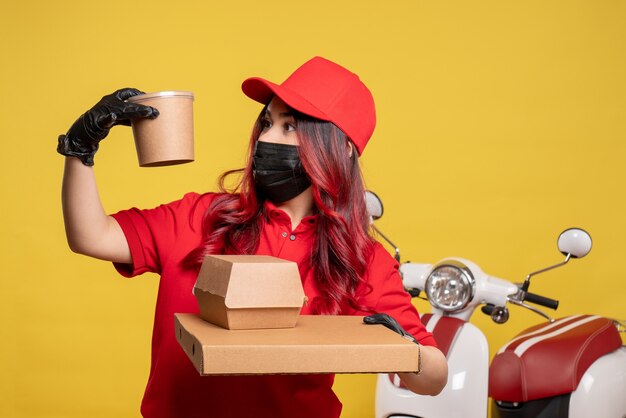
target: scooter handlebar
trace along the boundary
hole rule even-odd
[[[554,299],[549,298],[532,293],[526,292],[524,299],[525,301],[540,305],[548,308],[556,310],[559,304],[559,301]]]

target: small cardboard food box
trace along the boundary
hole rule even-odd
[[[295,328],[228,330],[205,321],[197,315],[177,313],[175,317],[175,336],[200,375],[241,375],[319,373],[362,373],[415,372],[418,368],[418,346],[381,325],[365,325],[360,316],[335,316],[301,315]]]
[[[289,328],[295,326],[301,309],[306,299],[296,263],[269,256],[245,255],[211,255],[205,257],[194,287],[194,294],[197,299],[201,316],[204,320],[227,329],[236,330],[246,329]]]
[[[262,374],[410,372],[418,369],[418,346],[381,325],[364,325],[360,316],[334,316],[300,315],[301,308],[306,299],[296,263],[268,256],[219,255],[205,257],[194,287],[194,293],[198,301],[200,315],[175,313],[175,331],[177,340],[201,375]]]

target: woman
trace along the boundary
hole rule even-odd
[[[353,72],[317,56],[301,66],[280,86],[260,78],[248,78],[241,87],[246,95],[265,105],[255,124],[251,136],[248,164],[240,173],[241,179],[237,192],[224,191],[224,178],[234,171],[221,176],[221,193],[187,194],[181,200],[149,210],[130,209],[108,216],[102,208],[92,167],[94,154],[112,126],[129,123],[131,118],[159,116],[157,109],[125,102],[129,97],[142,93],[134,89],[122,89],[106,97],[77,120],[66,135],[60,135],[58,151],[67,157],[63,182],[63,210],[69,246],[76,252],[113,262],[120,273],[128,277],[151,271],[161,275],[155,315],[151,370],[141,410],[145,417],[304,417],[337,417],[342,406],[332,391],[333,375],[293,375],[200,377],[174,339],[173,313],[198,311],[191,291],[204,254],[264,254],[297,262],[309,302],[302,308],[302,314],[368,315],[381,312],[392,316],[421,343],[422,368],[420,374],[402,373],[403,382],[416,393],[437,395],[447,382],[446,360],[423,325],[403,288],[394,259],[368,235],[369,222],[364,201],[364,190],[358,160],[375,127],[375,110],[371,93]]]

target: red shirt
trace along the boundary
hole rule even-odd
[[[113,215],[123,230],[129,244],[133,265],[114,265],[122,275],[129,277],[148,272],[158,273],[161,277],[157,298],[153,331],[151,369],[141,408],[144,417],[175,418],[216,417],[339,417],[342,405],[332,390],[334,374],[300,375],[224,376],[200,376],[174,337],[174,313],[198,313],[197,301],[191,292],[198,272],[184,268],[181,262],[186,255],[201,243],[201,223],[205,212],[215,194],[203,194],[189,193],[180,200],[148,210],[129,209]],[[376,245],[365,279],[373,289],[370,293],[358,292],[360,305],[374,307],[377,312],[390,314],[424,345],[435,345],[432,335],[426,331],[402,284],[397,268],[397,263],[380,244]],[[305,293],[310,301],[318,294],[312,269],[308,268],[309,257],[316,233],[316,216],[306,217],[292,232],[290,216],[268,202],[267,207],[270,220],[262,231],[257,254],[274,256],[298,263]],[[370,313],[344,309],[346,315],[367,315]],[[305,304],[301,314],[312,314]]]

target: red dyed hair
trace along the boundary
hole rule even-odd
[[[314,312],[322,314],[338,314],[348,307],[359,310],[372,310],[359,304],[356,295],[357,289],[364,284],[364,276],[375,240],[369,235],[369,221],[364,196],[365,191],[356,151],[343,132],[333,124],[293,111],[299,143],[300,157],[304,168],[310,178],[317,217],[317,235],[310,262],[321,297],[310,301]],[[256,191],[253,174],[252,161],[254,146],[262,130],[261,121],[267,109],[263,109],[254,126],[249,147],[248,163],[244,169],[227,171],[220,176],[219,187],[223,193],[218,195],[207,210],[203,224],[203,243],[190,256],[190,261],[197,266],[207,254],[254,254],[257,249],[263,224],[268,220],[262,198]],[[227,178],[234,174],[241,176],[235,188],[230,191],[225,185]]]

